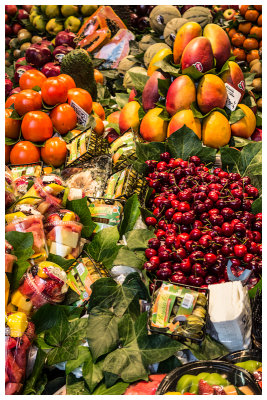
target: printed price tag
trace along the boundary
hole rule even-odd
[[[86,126],[87,122],[88,122],[89,114],[84,111],[77,103],[72,100],[71,99],[70,105],[75,111],[77,115],[78,124],[84,126]]]
[[[239,102],[241,95],[241,93],[235,89],[230,85],[226,83],[225,82],[225,86],[227,91],[227,96],[226,107],[232,111],[234,111],[236,108]]]
[[[186,293],[183,299],[181,306],[182,307],[186,309],[190,309],[192,307],[194,300],[194,296],[188,293]]]

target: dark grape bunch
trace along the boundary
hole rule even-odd
[[[246,269],[251,269],[252,273],[247,283],[251,288],[258,282],[262,272],[262,213],[254,215],[251,211],[252,202],[259,196],[258,189],[251,184],[249,176],[242,177],[237,173],[229,173],[219,168],[215,168],[213,174],[197,156],[190,157],[189,162],[184,160],[171,158],[170,153],[166,152],[160,155],[160,161],[150,160],[146,161],[148,172],[147,180],[149,185],[153,190],[149,205],[149,209],[153,212],[154,217],[146,217],[146,225],[155,227],[156,238],[150,239],[145,253],[147,260],[144,264],[144,268],[159,279],[201,287],[205,287],[210,284],[220,283],[228,281],[227,266],[229,258],[232,263],[231,269],[234,276],[239,276]]]
[[[131,11],[130,19],[131,23],[131,27],[140,31],[144,31],[146,28],[150,26],[149,21],[149,15],[152,10],[155,6],[145,5],[138,5],[136,6],[130,6]]]

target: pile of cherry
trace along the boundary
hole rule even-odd
[[[171,158],[169,152],[161,153],[160,161],[150,160],[146,161],[148,172],[147,180],[149,185],[153,190],[148,207],[155,215],[146,218],[146,225],[155,227],[156,238],[150,239],[145,253],[147,260],[144,264],[144,268],[159,279],[201,287],[211,284],[224,282],[228,281],[227,265],[229,258],[232,264],[231,271],[235,276],[239,276],[246,268],[252,271],[247,283],[251,288],[259,281],[262,271],[262,246],[261,242],[262,220],[262,213],[254,215],[251,211],[252,204],[259,195],[257,188],[251,185],[250,178],[246,176],[242,177],[237,173],[229,173],[219,168],[215,168],[213,174],[197,156],[193,156],[187,161]]]

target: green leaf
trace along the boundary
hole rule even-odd
[[[97,306],[103,308],[112,310],[116,316],[121,317],[125,313],[129,306],[136,297],[137,293],[126,287],[119,285],[111,278],[101,278],[95,282],[91,285],[92,293],[90,297],[89,304],[89,310],[91,310]]]
[[[258,290],[261,292],[262,290],[262,279],[260,279],[258,283],[251,289],[248,292],[250,299],[253,299],[255,297]]]
[[[136,90],[142,92],[145,86],[145,85],[149,78],[148,76],[143,74],[131,72],[129,72],[130,77],[133,85]]]
[[[12,145],[16,144],[19,140],[19,138],[15,139],[10,139],[12,138],[5,137],[5,144],[8,145]]]
[[[182,74],[181,73],[180,66],[174,67],[174,66],[170,64],[171,58],[172,60],[172,55],[167,55],[163,60],[157,61],[157,62],[153,64],[160,69],[160,70],[169,74],[172,76],[177,77]]]
[[[259,198],[255,200],[252,204],[251,212],[254,214],[261,213],[262,211],[262,197],[259,197]]]
[[[141,213],[143,221],[146,221],[144,220],[148,217],[154,217],[153,211],[152,213],[151,211],[147,209],[142,207],[143,208],[140,208]]]
[[[105,129],[110,128],[114,129],[120,136],[120,131],[119,124],[115,123],[108,123],[105,127]]]
[[[152,159],[155,160],[159,160],[160,158],[160,154],[166,151],[166,144],[161,142],[142,143],[138,142],[136,144],[136,154],[138,158],[138,161],[143,162],[143,163],[148,160]]]
[[[103,362],[100,362],[95,364],[94,365],[93,360],[91,355],[89,351],[89,358],[85,361],[82,369],[83,377],[90,390],[90,392],[94,392],[93,391],[97,385],[101,382],[103,378],[103,374],[101,369],[100,367],[102,363]]]
[[[131,273],[127,275],[123,283],[123,286],[126,287],[130,288],[132,290],[137,292],[138,294],[139,299],[150,301],[150,296],[148,291],[139,274],[140,273]]]
[[[17,111],[15,110],[13,110],[11,114],[8,118],[10,118],[16,120],[21,120],[23,117],[19,115]]]
[[[204,74],[198,70],[194,65],[193,67],[193,65],[181,71],[183,75],[188,75],[191,79],[195,81],[195,80],[199,80]]]
[[[127,247],[124,247],[120,248],[116,257],[113,263],[114,266],[118,265],[122,265],[142,270],[143,268],[144,263],[146,259],[144,251],[130,251]]]
[[[231,112],[229,121],[230,125],[234,124],[235,123],[242,119],[245,115],[244,111],[241,108],[237,107],[237,109],[235,111]]]
[[[84,346],[79,346],[78,349],[78,355],[77,359],[73,360],[70,360],[66,362],[66,368],[65,366],[66,375],[67,375],[73,371],[75,369],[83,365],[84,362],[91,358],[91,356],[89,348]]]
[[[173,157],[177,158],[181,158],[186,161],[190,156],[195,155],[199,157],[203,162],[210,163],[214,163],[216,155],[216,149],[208,147],[203,147],[202,142],[193,131],[184,125],[184,126],[175,132],[167,139],[166,144],[167,142],[167,147]]]
[[[118,336],[118,324],[120,317],[118,317],[112,312],[106,309],[98,307],[94,307],[90,313],[88,321],[88,326],[87,337],[90,348],[94,362],[101,356],[108,353],[116,348],[119,337]],[[98,333],[101,332],[101,334]]]
[[[39,308],[32,316],[32,321],[34,322],[37,334],[44,331],[49,329],[72,317],[78,318],[83,310],[73,306],[56,305],[52,305],[48,303]]]
[[[30,264],[27,260],[35,253],[32,248],[33,244],[33,235],[31,232],[25,233],[12,231],[6,233],[5,236],[6,240],[13,246],[14,250],[14,254],[18,259],[15,261],[11,277],[11,287],[12,291],[18,288],[20,280],[24,274],[30,266]]]
[[[206,336],[201,344],[199,344],[188,341],[185,343],[195,357],[199,360],[210,360],[218,358],[223,356],[229,353],[229,350],[224,346],[220,343],[211,338],[208,334]]]
[[[158,79],[158,92],[160,96],[165,97],[166,97],[167,93],[171,83],[170,79]]]
[[[55,255],[51,253],[50,253],[47,260],[57,264],[66,271],[77,261],[74,259],[70,259],[68,260],[60,256]]]
[[[140,208],[140,203],[138,197],[136,193],[130,197],[127,201],[124,207],[123,216],[119,229],[120,234],[121,236],[125,234],[127,232],[133,229],[135,224],[137,220],[140,215],[140,211],[139,206]]]
[[[139,120],[142,120],[146,114],[142,106],[141,104],[138,110],[138,116]]]
[[[229,118],[228,115],[225,110],[217,107],[214,108],[206,114],[202,114],[198,107],[196,102],[193,102],[190,107],[193,113],[195,118],[202,119],[206,118],[207,117],[213,112],[217,111],[223,114],[227,119]]]
[[[126,233],[125,238],[126,236],[127,245],[128,249],[133,251],[140,250],[144,250],[146,249],[148,244],[148,240],[154,237],[155,237],[154,233],[146,229],[136,229]]]
[[[172,372],[175,368],[182,366],[182,364],[178,358],[174,356],[171,356],[171,357],[164,361],[160,362],[158,367],[157,372],[159,374]]]
[[[258,127],[262,127],[262,112],[258,110],[256,114],[256,126]]]
[[[84,198],[71,201],[67,200],[66,208],[76,213],[80,218],[80,220],[83,225],[82,233],[81,233],[83,238],[84,237],[88,239],[90,238],[93,232],[96,227],[96,225],[92,220],[89,208],[87,204],[87,199],[85,196]]]
[[[92,242],[88,245],[84,245],[84,249],[96,262],[102,262],[108,269],[112,264],[112,262],[116,256],[116,255],[119,250],[117,243],[119,239],[119,234],[117,226],[113,226],[115,227],[106,228],[94,235]]]
[[[90,392],[83,378],[77,378],[72,374],[68,374],[66,377],[66,394],[69,395],[90,395]]]
[[[167,108],[163,108],[159,115],[158,116],[163,120],[168,122],[168,120],[169,122],[171,118],[166,109]]]
[[[112,386],[113,387],[107,388],[107,387],[104,383],[97,387],[93,393],[91,394],[94,395],[123,395],[129,385],[128,383],[120,382],[119,382]]]
[[[40,349],[38,349],[34,366],[33,370],[30,376],[27,380],[24,387],[23,394],[24,395],[31,395],[38,394],[37,392],[39,388],[36,384],[38,381],[42,373],[45,362],[47,356],[46,352],[45,352]]]
[[[225,170],[229,169],[231,171],[239,172],[238,163],[241,156],[241,152],[238,150],[234,148],[231,148],[227,146],[225,146],[220,149],[220,151],[222,164],[222,168]]]
[[[84,338],[85,331],[87,330],[88,322],[87,318],[84,318],[70,322],[66,319],[61,321],[61,323],[57,325],[45,332],[44,338],[46,343],[54,347],[49,352],[47,356],[47,361],[48,365],[52,365],[61,362],[76,359],[78,355],[78,345],[80,341]]]
[[[42,91],[41,90],[41,88],[39,86],[35,86],[31,89],[38,92]]]
[[[217,74],[218,76],[222,74],[224,72],[228,70],[229,70],[230,66],[229,68],[229,61],[235,61],[236,56],[235,58],[235,56],[231,56],[224,64],[221,69],[219,73]]]
[[[129,98],[129,94],[127,93],[116,93],[116,102],[121,110],[128,102]]]
[[[236,148],[247,146],[245,145],[249,144],[253,142],[249,139],[242,138],[240,137],[232,136],[233,142],[233,147],[238,147]],[[230,144],[229,145],[230,147]]]

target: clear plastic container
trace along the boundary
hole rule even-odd
[[[81,233],[83,225],[79,221],[79,217],[74,213],[68,210],[60,210],[59,212],[51,214],[46,218],[45,227],[46,238],[48,247],[50,253],[60,256],[64,258],[71,256],[77,258],[79,254],[81,249],[81,245],[80,241],[81,237]]]

